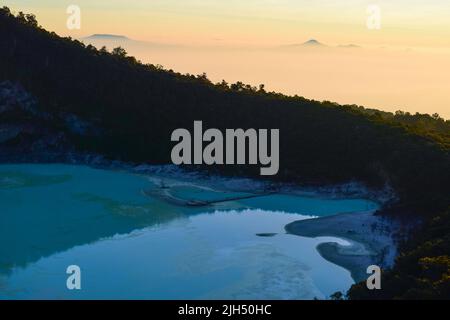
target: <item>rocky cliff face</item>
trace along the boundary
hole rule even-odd
[[[40,110],[38,101],[19,84],[8,81],[0,82],[0,162],[77,162],[92,156],[84,154],[75,148],[73,140],[80,137],[89,138],[90,135],[98,135],[100,131],[87,122],[83,121],[73,114],[50,114]]]

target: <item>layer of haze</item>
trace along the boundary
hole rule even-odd
[[[446,0],[380,0],[376,1],[362,0],[333,1],[327,0],[154,0],[103,1],[97,0],[58,1],[54,0],[26,1],[3,1],[13,9],[35,13],[42,26],[61,35],[81,38],[93,34],[120,34],[139,41],[111,41],[99,38],[82,40],[99,46],[106,45],[109,49],[120,44],[141,61],[156,64],[184,73],[199,74],[205,72],[212,81],[240,81],[254,85],[264,83],[267,89],[314,99],[361,105],[388,111],[402,110],[412,112],[437,113],[450,120],[450,2]],[[81,30],[68,30],[66,8],[75,2],[82,10]],[[369,30],[366,25],[368,4],[378,4],[381,9],[381,30]],[[313,38],[327,45],[304,46],[300,44]]]

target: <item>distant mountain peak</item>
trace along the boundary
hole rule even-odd
[[[94,39],[111,40],[131,40],[127,37],[122,35],[108,34],[94,34],[85,38],[86,39]]]
[[[302,44],[304,46],[323,46],[325,45],[321,43],[315,39],[311,39],[307,41]]]
[[[281,46],[283,48],[290,48],[309,47],[327,47],[326,45],[320,42],[315,39],[311,39],[307,41],[302,43],[297,43]]]
[[[358,45],[354,44],[347,44],[345,45],[340,45],[337,47],[344,48],[362,48]]]

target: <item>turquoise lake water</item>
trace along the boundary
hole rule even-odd
[[[337,291],[346,291],[353,282],[348,271],[323,259],[316,250],[317,244],[326,241],[334,241],[345,244],[345,240],[323,237],[314,239],[285,234],[284,226],[293,221],[343,212],[362,211],[377,208],[377,203],[362,199],[340,200],[277,194],[225,202],[203,207],[190,207],[169,200],[174,199],[218,200],[226,198],[247,196],[251,193],[219,190],[212,184],[133,174],[119,171],[94,169],[86,166],[25,164],[27,165],[0,165],[0,299],[302,299],[325,298]],[[81,290],[68,290],[66,269],[71,264],[81,268]]]

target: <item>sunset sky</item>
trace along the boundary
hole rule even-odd
[[[43,27],[64,36],[80,38],[94,34],[116,34],[142,41],[107,45],[110,50],[113,45],[122,45],[132,54],[144,62],[159,64],[183,73],[197,74],[206,72],[211,80],[243,81],[253,85],[264,83],[268,89],[289,94],[297,94],[313,99],[360,105],[390,111],[403,110],[411,112],[437,113],[450,120],[450,0],[223,0],[38,0],[7,0],[2,2],[15,11],[34,13]],[[68,5],[78,5],[81,10],[81,30],[69,30],[66,26]],[[375,30],[367,28],[368,6],[376,4],[381,9],[381,29]],[[312,38],[330,46],[312,52],[300,47],[294,50],[279,49],[292,44],[300,44]],[[340,45],[357,44],[359,49],[336,49]],[[182,47],[158,47],[153,44],[176,44]]]
[[[450,46],[450,2],[446,0],[347,0],[343,1],[319,0],[134,0],[72,0],[68,1],[54,0],[6,0],[6,5],[18,10],[34,12],[43,26],[60,34],[79,36],[88,35],[92,33],[120,33],[139,40],[163,41],[181,43],[191,42],[203,44],[221,42],[225,43],[272,44],[294,43],[309,38],[319,38],[323,41],[335,44],[353,42],[364,44],[411,46],[444,47]],[[66,8],[71,4],[77,4],[82,9],[82,28],[78,31],[71,31],[66,28]],[[367,7],[371,4],[377,4],[381,8],[382,18],[382,30],[370,30],[366,27]]]

